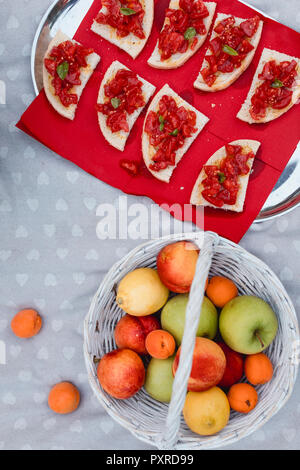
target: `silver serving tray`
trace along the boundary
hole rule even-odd
[[[55,0],[45,13],[37,29],[33,43],[31,55],[31,71],[34,88],[37,95],[43,86],[42,77],[42,62],[49,43],[59,29],[72,38],[93,2],[93,0]],[[255,221],[260,222],[272,219],[288,212],[300,205],[300,143],[297,148],[279,179],[273,190]],[[242,2],[254,9],[254,7],[243,1]]]

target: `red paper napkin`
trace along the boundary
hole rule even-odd
[[[300,58],[300,34],[263,16],[264,24],[262,38],[254,59],[247,71],[228,89],[214,93],[204,93],[193,88],[193,83],[197,76],[207,47],[207,43],[181,68],[169,71],[156,70],[147,65],[147,61],[153,50],[164,19],[164,12],[170,0],[157,0],[155,6],[155,18],[152,33],[144,49],[135,61],[127,54],[90,31],[91,23],[101,7],[101,0],[95,0],[76,33],[74,38],[86,46],[93,47],[101,57],[101,61],[83,93],[73,122],[58,115],[49,104],[43,90],[21,117],[18,127],[54,151],[101,180],[129,194],[147,196],[170,211],[176,218],[196,221],[197,210],[194,206],[190,211],[183,211],[184,204],[188,204],[193,186],[203,165],[214,152],[226,142],[243,138],[259,140],[262,144],[256,157],[250,179],[243,213],[234,213],[205,207],[204,230],[212,230],[229,239],[238,242],[255,219],[295,149],[300,137],[300,110],[298,105],[277,120],[268,124],[250,125],[239,120],[235,117],[246,96],[263,48],[268,47]],[[187,101],[211,119],[175,170],[169,184],[158,181],[144,167],[140,175],[133,177],[120,168],[119,161],[124,158],[142,161],[141,144],[141,134],[145,110],[138,119],[127,142],[124,152],[120,152],[109,145],[103,137],[99,128],[95,107],[100,83],[106,70],[113,60],[118,60],[156,86],[158,91],[166,82]],[[217,11],[231,14],[245,18],[253,16],[257,12],[235,0],[214,0],[218,3]]]

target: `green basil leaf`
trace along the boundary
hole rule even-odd
[[[115,110],[116,109],[119,107],[120,103],[120,99],[119,99],[115,97],[113,98],[111,98],[111,104]]]
[[[59,77],[63,80],[65,79],[68,73],[69,69],[69,63],[66,61],[58,65],[58,66],[56,70]]]
[[[159,115],[159,121],[160,123],[164,123],[164,119],[162,115]]]
[[[164,129],[164,122],[161,122],[160,125],[159,129],[160,127],[160,131],[163,131]]]
[[[173,130],[170,134],[172,136],[177,136],[179,132],[179,129],[177,128]]]
[[[281,80],[280,80],[276,78],[272,84],[271,85],[272,88],[280,88],[284,86],[284,85]]]
[[[222,51],[232,56],[237,56],[239,55],[237,51],[229,46],[225,44],[222,49],[224,50]]]
[[[225,174],[223,172],[219,172],[218,175],[219,182],[222,184],[225,180],[226,178]]]
[[[128,16],[133,15],[137,13],[136,11],[130,8],[122,7],[121,6],[120,11],[123,15]]]
[[[190,27],[188,28],[187,28],[184,34],[184,38],[187,40],[193,39],[196,36],[197,32],[196,34],[196,29],[194,27]]]

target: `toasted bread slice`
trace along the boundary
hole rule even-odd
[[[107,116],[98,111],[98,120],[100,128],[104,137],[112,146],[121,151],[123,151],[125,147],[128,137],[133,126],[144,107],[140,107],[131,114],[127,114],[127,120],[129,127],[129,132],[121,131],[113,133],[106,123]],[[118,61],[114,61],[107,70],[104,76],[100,86],[97,103],[102,104],[108,99],[105,96],[104,87],[108,82],[114,78],[119,69],[124,69],[129,70],[128,68]],[[142,90],[144,96],[145,102],[145,106],[155,91],[156,87],[151,84],[139,76],[138,75],[139,80],[143,83]]]
[[[165,84],[161,90],[155,96],[150,105],[144,122],[144,126],[142,136],[142,147],[143,157],[145,164],[154,177],[164,182],[168,183],[174,170],[195,139],[209,120],[206,116],[184,100],[166,84]],[[148,135],[145,131],[145,126],[148,115],[150,111],[157,111],[159,102],[163,95],[173,96],[178,106],[183,106],[187,109],[194,111],[197,117],[196,124],[197,131],[190,137],[186,138],[183,146],[177,150],[176,154],[175,165],[167,167],[167,168],[157,172],[150,169],[150,165],[152,162],[152,158],[156,152],[155,148],[150,144]]]
[[[254,158],[249,161],[248,165],[250,169],[249,173],[246,175],[241,175],[238,177],[240,186],[237,197],[236,204],[234,205],[230,205],[224,204],[221,209],[237,212],[242,212],[246,195],[249,178],[254,159]],[[217,209],[218,208],[204,199],[202,195],[203,187],[202,182],[206,177],[204,168],[202,168],[194,186],[189,203],[196,205],[208,206]],[[256,154],[260,146],[260,141],[243,139],[230,142],[231,145],[240,145],[247,153],[251,151]],[[223,146],[211,156],[205,165],[217,165],[226,155],[226,151],[225,146]]]
[[[154,0],[139,0],[145,12],[143,20],[143,27],[145,38],[141,39],[136,36],[132,33],[124,37],[119,37],[117,34],[116,29],[109,25],[99,24],[94,20],[92,25],[91,30],[105,39],[118,47],[126,52],[134,59],[138,56],[144,47],[150,35],[152,29],[154,14]],[[104,5],[99,12],[105,13],[107,11]]]
[[[52,82],[53,77],[49,73],[46,68],[43,60],[43,81],[45,93],[50,103],[57,112],[64,117],[73,120],[75,115],[78,104],[72,104],[68,107],[65,107],[61,102],[59,97],[55,95],[55,91]],[[81,76],[80,74],[81,85],[74,86],[69,92],[78,95],[78,103],[82,93],[89,79],[100,61],[100,56],[95,53],[92,53],[86,57],[87,67],[81,69]],[[46,52],[44,58],[48,58],[53,48],[66,41],[71,41],[78,44],[77,42],[71,39],[59,30],[56,35],[50,43]]]
[[[265,48],[264,48],[248,94],[246,99],[237,115],[240,120],[250,123],[265,123],[273,120],[279,117],[290,109],[300,98],[300,59],[289,55]],[[253,119],[250,113],[251,103],[251,99],[257,87],[264,82],[257,77],[262,71],[265,64],[271,60],[278,62],[295,60],[297,63],[297,75],[294,86],[292,88],[293,92],[291,102],[286,108],[278,109],[268,108],[267,111],[266,116],[258,120]]]
[[[210,15],[203,19],[203,22],[206,28],[206,35],[200,35],[198,34],[195,36],[198,40],[196,47],[193,50],[189,47],[185,53],[177,53],[172,55],[169,59],[165,60],[161,60],[161,58],[158,46],[158,41],[153,52],[151,56],[148,61],[149,65],[155,68],[162,69],[172,69],[177,68],[181,66],[191,57],[196,53],[203,44],[207,36],[212,22],[216,7],[216,2],[204,2]],[[171,0],[168,8],[175,9],[179,9],[179,0]],[[165,17],[164,26],[169,23],[169,19]]]
[[[218,71],[216,74],[217,78],[212,86],[208,86],[205,82],[200,72],[195,82],[194,83],[194,87],[200,90],[205,91],[213,92],[222,90],[228,87],[238,79],[242,74],[249,66],[254,56],[261,37],[263,26],[263,21],[260,21],[257,30],[253,36],[249,41],[255,48],[247,54],[247,55],[239,68],[235,69],[230,73],[223,73]],[[213,30],[218,23],[231,15],[220,13],[218,13],[214,24],[210,40],[214,39],[218,34]],[[246,19],[235,17],[235,25],[239,26]],[[201,70],[208,65],[207,61],[204,59],[201,68]]]

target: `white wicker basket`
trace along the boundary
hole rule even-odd
[[[112,267],[101,284],[91,304],[84,326],[84,353],[90,384],[99,401],[111,416],[139,439],[160,449],[209,449],[231,444],[255,431],[280,409],[290,396],[295,382],[298,368],[297,348],[299,344],[299,335],[297,317],[291,301],[279,279],[264,263],[239,246],[211,232],[194,232],[150,241],[139,246]],[[279,326],[277,336],[266,351],[274,366],[274,376],[270,382],[257,388],[259,400],[255,409],[247,415],[231,412],[229,424],[220,432],[212,436],[202,437],[194,433],[186,426],[181,413],[185,399],[187,383],[191,368],[193,348],[199,316],[199,306],[203,301],[204,285],[209,271],[210,275],[223,275],[232,279],[236,284],[241,294],[257,295],[267,301],[277,314]],[[169,405],[153,400],[143,388],[132,398],[125,400],[117,400],[107,394],[101,387],[97,379],[95,359],[116,348],[113,334],[116,323],[124,313],[115,303],[116,286],[126,273],[138,267],[155,267],[157,255],[160,249],[171,242],[184,239],[193,241],[201,248],[195,276],[190,293],[186,316],[186,326],[182,343],[181,358],[174,382],[171,402]]]

